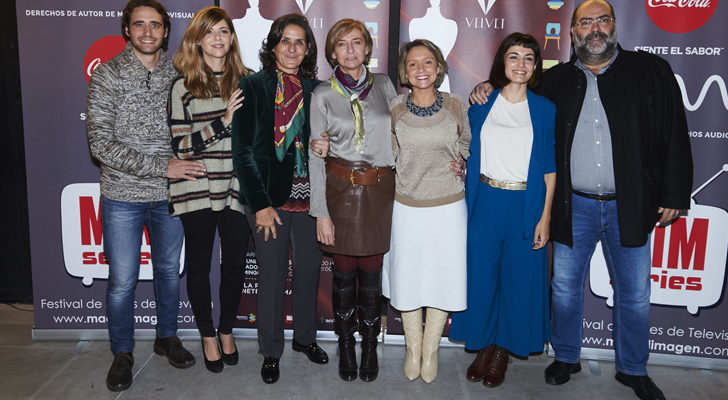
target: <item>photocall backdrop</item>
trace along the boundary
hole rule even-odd
[[[85,132],[85,102],[88,78],[98,64],[109,60],[123,48],[119,19],[125,1],[100,1],[68,0],[61,6],[53,0],[18,1],[17,12],[25,136],[35,315],[34,339],[90,339],[107,337],[104,302],[108,267],[103,256],[98,201],[98,167],[89,154]],[[666,229],[658,229],[652,234],[653,260],[651,362],[728,369],[728,305],[724,303],[726,258],[728,251],[728,156],[728,94],[725,83],[727,28],[720,21],[728,15],[725,1],[614,0],[619,41],[626,50],[640,49],[658,54],[670,62],[680,85],[688,118],[694,161],[693,206],[688,214]],[[331,72],[323,54],[326,32],[339,18],[352,17],[364,21],[375,41],[371,69],[385,74],[392,60],[388,60],[387,45],[427,37],[441,47],[451,69],[441,89],[466,97],[475,83],[486,80],[498,42],[513,30],[530,33],[539,40],[547,68],[570,57],[569,23],[575,1],[490,0],[402,0],[398,10],[387,1],[283,0],[219,0],[234,20],[245,64],[258,70],[257,51],[275,17],[291,12],[302,13],[309,19],[319,47],[319,79],[327,79]],[[592,262],[585,305],[583,353],[586,358],[612,359],[611,312],[611,290],[603,258],[598,250]],[[135,318],[139,337],[153,337],[156,320],[148,244],[143,241]],[[236,323],[237,334],[254,334],[257,264],[251,242],[246,255],[245,285]],[[188,0],[166,2],[172,23],[168,55],[172,56],[193,13],[214,1]],[[319,301],[320,329],[332,330],[330,258],[323,259]],[[196,335],[196,327],[182,278],[179,325],[183,334]],[[390,308],[386,338],[396,341],[402,331],[398,313]],[[399,33],[390,34],[390,13],[399,14]],[[218,271],[213,267],[213,289],[219,281]],[[293,321],[287,311],[287,328]]]

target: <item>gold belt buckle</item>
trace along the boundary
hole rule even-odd
[[[351,169],[350,177],[350,181],[351,181],[353,187],[355,187],[356,186],[354,178],[354,174],[355,170],[353,169]]]

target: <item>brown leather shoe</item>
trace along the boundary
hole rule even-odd
[[[479,351],[478,352],[476,357],[470,365],[467,370],[466,379],[472,382],[477,382],[483,379],[485,372],[487,366],[493,356],[496,346],[495,344],[491,344],[491,345]]]
[[[483,384],[488,387],[496,387],[504,382],[506,370],[507,370],[509,354],[508,350],[498,346],[493,356],[486,369],[483,380]]]

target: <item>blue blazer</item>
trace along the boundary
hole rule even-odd
[[[523,238],[533,236],[534,230],[542,215],[545,200],[546,188],[543,175],[556,172],[555,157],[555,123],[556,107],[551,101],[528,90],[527,95],[528,106],[533,130],[533,139],[527,176],[526,196],[524,213]],[[489,97],[488,102],[482,105],[474,104],[470,107],[468,113],[472,136],[470,147],[470,156],[467,163],[468,169],[466,180],[466,199],[469,221],[477,204],[478,189],[481,165],[481,129],[501,89],[493,91]]]

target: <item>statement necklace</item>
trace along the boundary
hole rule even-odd
[[[440,111],[442,107],[443,103],[443,97],[440,91],[436,91],[436,99],[434,103],[430,105],[425,107],[421,107],[416,105],[412,102],[412,93],[410,92],[407,97],[406,104],[409,111],[413,114],[420,117],[428,117],[433,115]]]

